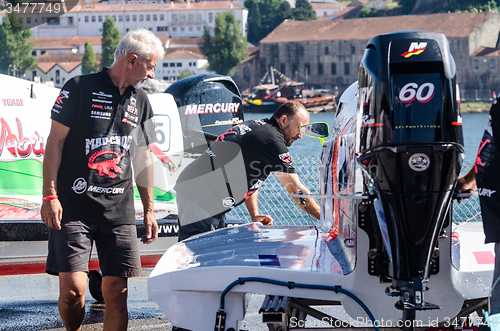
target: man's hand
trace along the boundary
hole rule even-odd
[[[252,221],[255,222],[259,222],[264,225],[273,225],[273,220],[271,216],[267,215],[256,215],[252,217]]]
[[[245,200],[245,203],[248,211],[251,218],[252,222],[259,222],[264,225],[273,225],[273,220],[271,216],[267,215],[259,214],[258,203],[258,191],[256,191]]]
[[[475,167],[472,167],[465,176],[462,177],[457,180],[457,183],[455,189],[455,193],[471,193],[476,190],[477,190],[477,184],[475,176]],[[467,197],[463,197],[457,198],[458,202],[461,202],[461,199],[468,199],[469,197],[465,196]]]
[[[47,200],[42,202],[41,212],[40,213],[42,221],[48,226],[54,229],[59,230],[61,229],[61,225],[62,213],[63,210],[59,200],[57,199]]]
[[[149,244],[155,241],[158,237],[158,225],[154,215],[154,212],[148,212],[144,214],[144,218],[143,220],[146,231],[146,234],[141,237],[141,241],[145,244]]]

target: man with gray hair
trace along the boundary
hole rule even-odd
[[[41,211],[42,221],[49,226],[49,247],[46,269],[47,273],[59,276],[60,291],[58,304],[59,312],[66,330],[80,330],[85,313],[84,300],[89,260],[93,243],[96,244],[102,276],[102,291],[105,302],[104,330],[126,330],[128,323],[127,298],[127,278],[140,276],[141,267],[136,228],[133,188],[132,163],[144,211],[143,222],[147,232],[140,240],[146,244],[152,243],[158,237],[158,226],[154,215],[153,198],[153,170],[148,145],[156,141],[156,134],[152,121],[153,113],[146,94],[139,86],[148,78],[154,78],[154,67],[164,56],[164,49],[159,39],[150,31],[139,29],[128,33],[120,42],[115,52],[115,60],[111,68],[104,68],[98,73],[74,77],[63,86],[51,112],[52,125],[46,146],[43,165],[43,195]]]

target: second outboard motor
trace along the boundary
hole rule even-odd
[[[415,310],[435,309],[440,307],[423,301],[423,290],[428,277],[437,270],[432,270],[432,261],[437,255],[437,243],[444,224],[451,211],[453,192],[461,167],[464,149],[461,117],[458,103],[454,61],[450,53],[448,41],[443,34],[415,31],[404,31],[374,37],[368,42],[360,68],[359,86],[358,131],[359,136],[358,159],[367,179],[367,189],[376,197],[374,203],[379,226],[387,253],[387,273],[385,277],[393,281],[388,294],[401,297],[395,306],[403,311],[403,317],[409,319],[415,316]]]
[[[203,153],[212,142],[221,134],[228,130],[233,126],[243,122],[243,114],[242,101],[239,89],[231,77],[212,74],[199,74],[182,79],[169,86],[164,92],[172,95],[178,107],[183,133],[185,151],[189,153],[199,154]]]

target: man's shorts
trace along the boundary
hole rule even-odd
[[[57,276],[59,272],[75,272],[79,271],[88,272],[88,266],[94,241],[97,250],[100,268],[103,276],[130,277],[137,277],[141,275],[141,268],[136,225],[101,226],[90,224],[77,220],[63,219],[61,223],[61,230],[56,230],[49,227],[49,237],[48,254],[46,268],[46,272]]]

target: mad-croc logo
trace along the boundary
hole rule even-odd
[[[400,55],[406,58],[408,58],[414,55],[418,55],[422,53],[425,49],[427,45],[427,42],[419,42],[421,43],[416,42],[412,42],[409,47],[408,51],[407,51]]]

